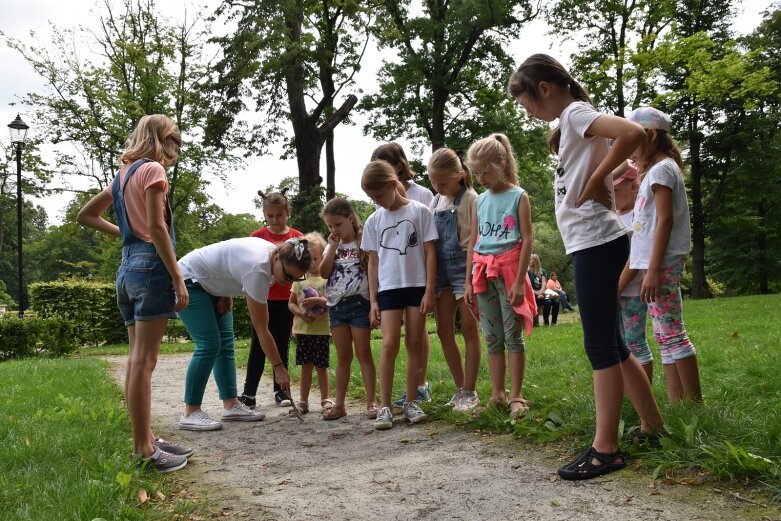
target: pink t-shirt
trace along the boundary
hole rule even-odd
[[[147,211],[145,196],[145,192],[148,188],[159,184],[165,192],[168,188],[168,184],[165,169],[157,162],[151,161],[139,166],[125,187],[124,196],[127,218],[131,229],[136,236],[145,242],[152,243],[148,226],[146,221]],[[118,176],[121,188],[126,174],[132,163],[121,166]],[[104,190],[110,197],[112,193],[113,180]],[[167,212],[164,206],[163,215]]]

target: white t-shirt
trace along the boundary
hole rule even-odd
[[[273,243],[254,237],[246,237],[227,240],[194,250],[180,259],[178,263],[184,279],[192,279],[200,283],[204,290],[215,296],[238,296],[245,293],[260,303],[266,303],[269,290],[274,281],[271,269],[272,254],[276,247]]]
[[[624,297],[636,297],[640,296],[640,291],[644,275],[644,271],[639,271],[621,294]],[[632,210],[622,215],[619,215],[619,218],[625,226],[631,227],[633,222],[634,215],[634,211]]]
[[[368,273],[360,266],[360,256],[359,245],[356,241],[348,243],[340,243],[337,247],[335,254],[332,272],[328,279],[326,290],[328,306],[336,306],[343,298],[358,295],[369,301]],[[324,256],[334,247],[328,242],[324,252]]]
[[[428,189],[422,186],[417,184],[410,180],[410,185],[406,192],[407,198],[411,200],[417,201],[422,203],[428,207],[434,196],[434,194]]]
[[[554,178],[554,191],[557,223],[566,249],[567,254],[610,242],[628,233],[628,229],[622,224],[615,212],[615,207],[609,209],[592,200],[587,200],[578,208],[576,203],[587,182],[608,151],[607,139],[595,136],[585,137],[586,132],[592,123],[603,114],[597,111],[587,103],[578,101],[570,104],[563,111],[560,117],[561,138],[558,156],[559,162]],[[603,182],[613,195],[612,178],[608,175]]]
[[[438,236],[432,214],[426,205],[410,199],[410,201],[395,212],[380,208],[370,215],[364,226],[361,244],[361,250],[377,252],[379,263],[378,267],[379,291],[410,287],[426,287],[426,273],[425,254],[423,246],[425,242],[437,240]]]
[[[683,176],[678,166],[672,158],[667,158],[652,166],[641,181],[634,209],[633,233],[631,242],[630,267],[636,269],[647,269],[650,261],[657,220],[655,198],[652,189],[653,185],[665,186],[672,190],[672,212],[673,224],[668,245],[663,260],[663,265],[669,265],[674,261],[689,254],[690,246],[690,216]]]

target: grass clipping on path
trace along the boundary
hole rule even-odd
[[[170,519],[172,515],[190,513],[195,506],[172,489],[173,478],[163,478],[153,471],[143,471],[130,463],[131,442],[129,421],[118,389],[110,380],[102,363],[96,360],[33,359],[0,363],[0,505],[0,519],[30,520],[55,519]],[[139,490],[150,496],[139,505]]]

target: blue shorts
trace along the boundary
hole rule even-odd
[[[370,329],[369,313],[370,315],[370,301],[359,295],[352,295],[341,299],[336,305],[329,308],[329,316],[330,328],[332,329],[338,326],[345,326]]]
[[[458,251],[449,252],[437,256],[436,286],[435,287],[437,296],[439,296],[442,290],[451,289],[457,301],[464,296],[465,290],[466,268],[466,251],[460,250]]]
[[[402,310],[408,307],[419,307],[426,289],[425,287],[411,287],[407,288],[400,288],[378,292],[377,298],[380,311],[395,310]]]
[[[140,248],[136,250],[131,249],[123,259],[117,273],[116,282],[117,304],[126,326],[131,326],[138,320],[154,320],[164,318],[176,318],[177,314],[174,310],[176,298],[170,274],[157,253],[145,248]]]

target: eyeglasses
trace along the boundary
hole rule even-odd
[[[285,281],[290,282],[302,281],[306,280],[306,276],[305,275],[299,278],[297,278],[289,273],[285,268],[284,264],[281,261],[280,264],[282,266],[282,270]]]

